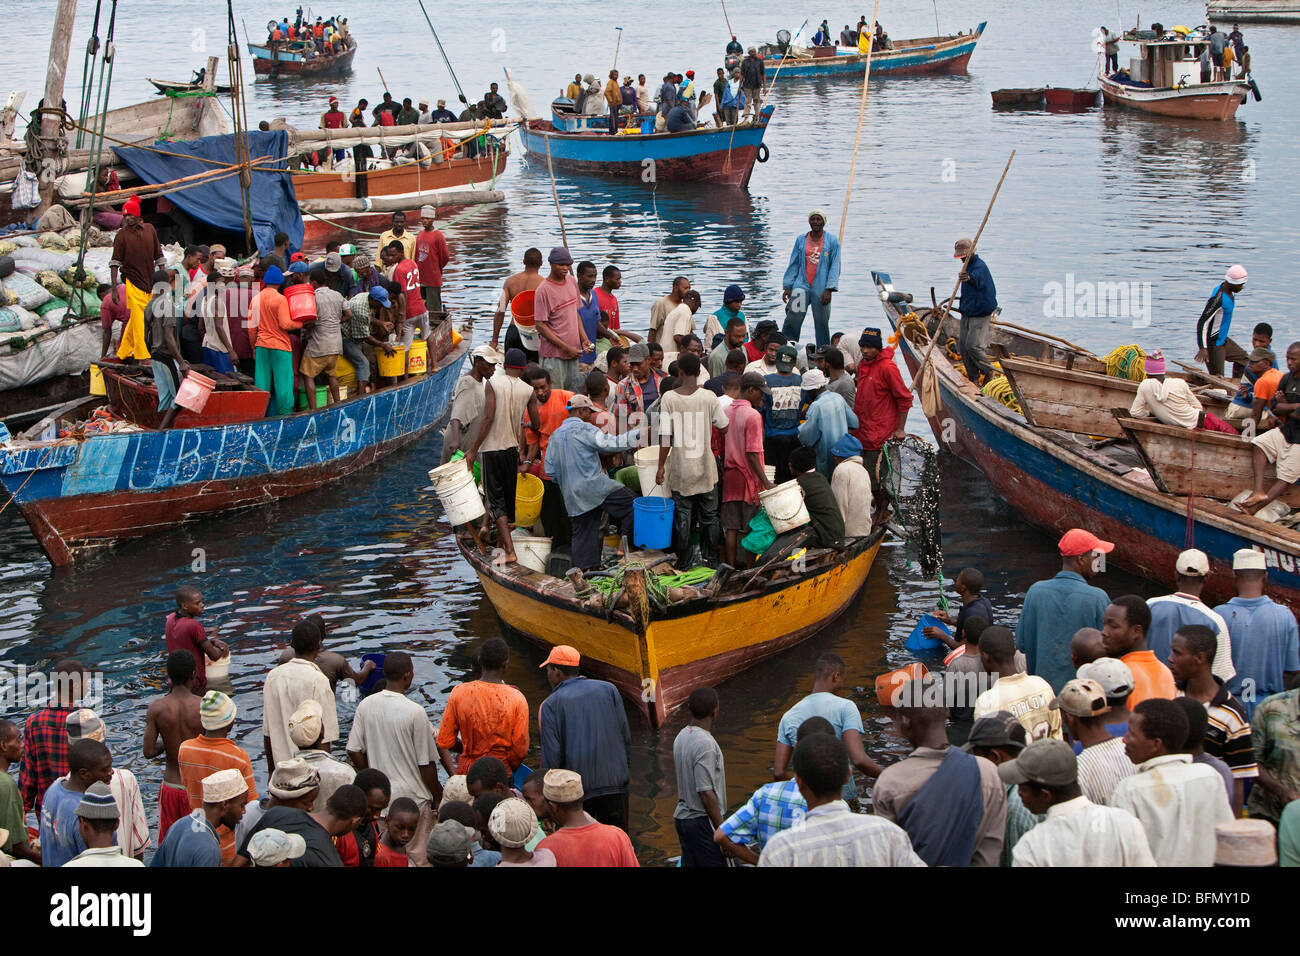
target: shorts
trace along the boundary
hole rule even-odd
[[[518,475],[519,453],[517,447],[502,450],[481,452],[479,458],[482,486],[487,508],[493,520],[504,515],[512,524],[515,520],[516,484]]]
[[[179,384],[179,375],[178,370],[171,359],[155,355],[151,360],[155,387],[158,393],[158,400],[157,411],[161,413],[169,410],[173,407],[177,389]]]
[[[1258,435],[1250,441],[1261,450],[1269,462],[1274,463],[1278,480],[1289,483],[1300,481],[1300,444],[1291,443],[1285,438],[1280,428],[1275,428]]]
[[[331,376],[336,376],[338,355],[314,356],[306,352],[302,357],[299,369],[300,374],[312,379],[323,372]]]
[[[1250,418],[1252,410],[1250,406],[1244,406],[1233,403],[1229,403],[1223,416],[1225,420],[1231,421],[1244,420]]]
[[[430,314],[426,311],[414,316],[409,316],[405,321],[400,339],[400,346],[408,350],[414,339],[415,330],[418,325],[422,332],[421,338],[427,340],[430,334]]]
[[[721,504],[719,513],[721,526],[724,531],[747,531],[750,522],[758,510],[757,505],[752,505],[742,500],[726,501]]]

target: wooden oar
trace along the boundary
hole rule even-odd
[[[929,361],[934,347],[940,337],[943,323],[951,309],[951,302],[957,297],[961,283],[960,274],[964,273],[974,255],[984,228],[987,222],[995,201],[1016,153],[1013,149],[996,186],[978,230],[973,238],[971,248],[965,258],[953,291],[939,318],[934,335],[911,383],[910,389],[915,390],[918,386],[921,375]]]
[[[566,249],[568,248],[567,235],[558,198],[551,157],[550,139],[548,133],[542,131],[546,144],[548,171],[553,199],[562,235],[562,243]]]

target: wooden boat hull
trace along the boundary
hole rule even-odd
[[[1100,81],[1102,94],[1106,103],[1156,115],[1191,120],[1222,121],[1231,120],[1250,89],[1247,84],[1236,81],[1201,84],[1192,87],[1155,89],[1129,87],[1102,77]]]
[[[1286,24],[1300,24],[1300,3],[1295,0],[1228,0],[1224,2],[1208,4],[1207,16],[1211,22],[1224,23]]]
[[[153,533],[199,517],[303,494],[340,479],[417,440],[436,424],[447,408],[469,345],[468,336],[424,377],[313,412],[237,424],[117,434],[0,448],[0,481],[21,510],[39,544],[53,565],[69,565],[88,549]]]
[[[520,126],[521,141],[528,152],[542,161],[546,160],[549,145],[550,162],[558,168],[598,175],[640,179],[644,182],[687,181],[744,187],[748,184],[759,155],[773,107],[767,106],[761,123],[721,128],[704,128],[678,133],[614,135],[591,133],[570,134],[556,133],[547,121],[533,121]]]
[[[1044,91],[1044,99],[1046,107],[1049,111],[1064,112],[1079,112],[1094,108],[1097,104],[1099,90],[1059,88],[1049,88]]]
[[[1149,420],[1119,417],[1116,424],[1139,449],[1153,479],[1160,490],[1181,496],[1194,495],[1229,500],[1253,486],[1253,451],[1249,439],[1214,432],[1190,431]],[[1279,498],[1291,508],[1300,507],[1300,488],[1290,484]],[[1272,464],[1266,468],[1265,488],[1276,479]]]
[[[872,52],[871,57],[871,77],[965,73],[970,59],[986,25],[986,20],[968,34],[921,38],[893,41],[893,49]],[[855,51],[818,56],[808,59],[783,59],[778,56],[765,60],[765,72],[769,80],[776,78],[779,68],[779,79],[844,75],[860,75],[866,70],[867,56]]]
[[[1056,535],[1081,526],[1117,545],[1107,559],[1132,573],[1173,586],[1176,556],[1186,547],[1197,547],[1210,557],[1211,568],[1203,598],[1212,605],[1235,595],[1231,556],[1242,547],[1263,551],[1269,570],[1269,595],[1300,612],[1300,534],[1236,513],[1221,503],[1197,498],[1189,530],[1187,498],[1165,493],[1109,469],[1099,455],[1058,443],[994,400],[980,395],[937,349],[931,354],[938,378],[939,404],[929,419],[937,444],[975,463],[1001,497],[1030,522]],[[903,336],[899,346],[909,371],[915,375],[925,350]],[[887,318],[897,329],[900,314],[895,304],[883,302]],[[886,273],[874,274],[881,292],[893,291]]]
[[[341,73],[350,70],[356,51],[356,45],[354,41],[349,48],[337,55],[304,57],[302,53],[284,49],[271,50],[268,46],[249,44],[248,50],[254,59],[254,71],[257,76],[272,75],[294,76],[303,75],[317,76]]]
[[[190,93],[202,91],[206,89],[202,84],[161,81],[150,79],[147,81],[156,88],[158,94],[175,93]],[[218,95],[228,95],[233,89],[229,86],[217,85],[212,87],[211,91]]]
[[[544,591],[537,583],[555,580],[515,566],[513,570],[497,570],[460,540],[460,549],[475,571],[488,598],[505,626],[545,646],[568,644],[581,653],[584,669],[615,684],[655,727],[663,725],[694,689],[726,680],[753,665],[808,638],[843,614],[864,586],[876,556],[883,531],[851,545],[842,561],[808,577],[774,584],[761,591],[715,601],[704,599],[669,608],[667,615],[655,617],[641,635],[628,615],[617,611],[609,622],[602,613],[585,609],[572,598]]]
[[[993,106],[999,108],[1042,108],[1044,104],[1045,88],[1011,88],[992,91],[991,96]]]
[[[1099,373],[1066,369],[1050,363],[1020,358],[1002,358],[999,363],[1018,400],[1024,416],[1032,426],[1107,438],[1120,438],[1125,434],[1111,411],[1116,407],[1130,408],[1137,392],[1139,383]],[[1227,401],[1202,400],[1205,409],[1221,418],[1226,411]]]

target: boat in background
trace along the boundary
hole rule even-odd
[[[1008,88],[991,91],[992,104],[994,108],[1010,109],[1043,109],[1045,88]]]
[[[892,41],[889,49],[873,51],[870,58],[872,78],[888,76],[964,73],[988,21],[984,21],[968,33]],[[842,75],[861,75],[865,70],[868,57],[853,48],[842,51],[837,47],[800,48],[779,44],[763,46],[767,79],[782,78],[818,77]]]
[[[193,93],[203,91],[207,88],[203,81],[185,82],[173,82],[147,78],[148,82],[155,87],[159,94]],[[224,85],[215,85],[211,90],[219,95],[227,95],[232,92],[232,87]]]
[[[680,132],[623,132],[610,136],[607,123],[603,131],[560,132],[550,120],[530,120],[518,128],[526,152],[559,168],[598,175],[640,179],[645,182],[685,181],[744,187],[749,183],[756,162],[765,162],[768,154],[763,139],[775,106],[763,106],[759,122],[722,127],[706,126]]]
[[[899,352],[914,377],[928,351],[937,383],[935,402],[923,406],[938,445],[975,463],[1001,497],[1029,521],[1056,535],[1080,526],[1116,544],[1109,558],[1118,566],[1152,580],[1173,584],[1176,557],[1184,548],[1197,547],[1209,556],[1211,569],[1202,598],[1211,604],[1235,596],[1232,555],[1243,547],[1262,551],[1269,569],[1268,594],[1300,612],[1300,531],[1239,512],[1223,501],[1204,496],[1210,489],[1198,484],[1192,496],[1161,492],[1136,445],[1112,439],[1094,441],[1083,435],[1033,426],[1026,417],[987,395],[970,382],[939,346],[929,352],[930,337],[937,332],[941,342],[957,335],[959,318],[949,314],[941,331],[931,309],[915,307],[912,297],[894,288],[888,273],[872,272],[880,302],[891,325],[899,332]],[[1073,352],[1056,341],[994,324],[991,339],[1009,353],[1064,366]],[[1205,442],[1206,458],[1216,437],[1228,442],[1243,440],[1207,432],[1194,432],[1197,442]]]
[[[1097,107],[1100,90],[1083,88],[1056,88],[1048,86],[1044,92],[1044,98],[1046,109],[1053,112],[1080,112]]]
[[[1171,30],[1158,36],[1152,31],[1135,30],[1125,33],[1121,39],[1138,46],[1141,56],[1130,59],[1130,66],[1110,75],[1100,72],[1099,79],[1102,94],[1107,104],[1168,117],[1195,120],[1227,121],[1233,118],[1238,108],[1254,88],[1253,81],[1231,80],[1203,82],[1199,57],[1208,44],[1208,34],[1199,29],[1185,33]]]
[[[1300,0],[1217,0],[1207,4],[1207,16],[1210,21],[1221,23],[1291,24],[1300,24]]]

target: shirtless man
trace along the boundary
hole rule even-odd
[[[170,826],[190,813],[189,799],[179,771],[178,750],[183,742],[199,736],[203,732],[200,717],[200,697],[192,692],[196,676],[196,660],[189,650],[177,650],[167,657],[167,672],[171,685],[168,693],[151,701],[147,708],[145,733],[143,739],[143,756],[154,759],[159,753],[158,743],[160,736],[165,754],[165,772],[159,795],[159,845]]]
[[[516,295],[522,292],[535,290],[542,282],[544,278],[540,273],[542,262],[542,252],[536,248],[529,248],[524,255],[524,271],[509,276],[504,282],[494,317],[491,344],[493,350],[500,351],[500,332],[510,303]],[[512,324],[511,328],[506,331],[505,348],[522,348],[531,362],[538,361],[536,349],[529,350]]]
[[[355,686],[360,687],[376,666],[373,660],[365,661],[360,671],[355,671],[343,655],[322,649],[314,660],[318,667],[330,681],[331,690],[335,690],[340,680],[351,680]],[[322,616],[317,612],[305,618],[317,625],[323,640],[328,636],[328,627]],[[277,664],[285,663],[295,657],[292,647],[287,647],[277,661]]]

